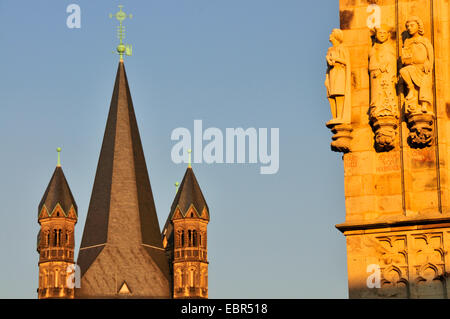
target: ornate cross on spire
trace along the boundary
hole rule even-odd
[[[110,19],[114,16],[119,22],[119,26],[117,28],[117,30],[118,38],[120,42],[118,46],[117,47],[117,53],[120,57],[120,60],[122,63],[123,59],[123,55],[131,56],[132,54],[132,46],[129,44],[124,45],[123,42],[124,37],[125,39],[125,28],[122,23],[127,17],[132,18],[132,14],[127,15],[126,13],[122,11],[123,5],[119,5],[119,11],[115,14],[109,14]]]

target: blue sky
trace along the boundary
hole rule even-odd
[[[37,208],[56,164],[56,147],[62,146],[62,166],[79,208],[79,219],[76,229],[76,252],[80,244],[119,59],[113,52],[117,44],[116,31],[117,20],[109,19],[108,14],[117,12],[117,4],[123,4],[125,12],[133,14],[133,19],[126,21],[126,43],[133,44],[133,56],[126,58],[125,64],[161,228],[168,214],[175,192],[174,181],[181,181],[187,165],[173,163],[170,154],[175,142],[169,139],[174,128],[184,127],[193,132],[194,119],[202,120],[204,129],[215,126],[224,132],[226,128],[280,128],[279,172],[272,175],[259,175],[260,164],[193,164],[194,170],[210,209],[211,219],[208,230],[209,266],[209,293],[211,298],[347,298],[347,283],[345,237],[333,226],[345,219],[343,170],[341,154],[330,152],[331,133],[324,125],[331,118],[324,86],[325,58],[330,30],[339,26],[338,1],[263,0],[91,1],[43,1],[0,0],[0,30],[2,70],[0,81],[0,190],[2,225],[0,236],[0,298],[35,298],[38,281],[38,255],[36,251]],[[81,7],[81,29],[68,29],[66,7],[73,2]]]

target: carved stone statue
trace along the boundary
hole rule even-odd
[[[396,53],[394,47],[389,41],[390,31],[388,27],[383,25],[375,29],[376,35],[376,40],[369,54],[369,66],[371,90],[371,98],[370,102],[371,112],[373,116],[385,116],[395,114],[397,113],[397,98],[395,85],[397,81],[397,68]]]
[[[424,28],[422,20],[418,17],[411,17],[406,21],[406,26],[409,36],[404,42],[401,57],[403,67],[399,72],[408,89],[408,93],[406,96],[407,113],[417,113],[419,112],[426,113],[431,110],[433,98],[432,85],[433,57],[433,48],[431,42],[424,36]]]
[[[327,89],[327,96],[330,103],[331,113],[333,118],[326,125],[339,124],[350,124],[351,120],[351,84],[350,61],[350,57],[348,49],[343,44],[344,37],[342,29],[334,29],[330,35],[329,40],[333,46],[329,48],[326,56],[327,66],[325,85]]]
[[[429,39],[424,36],[424,26],[422,20],[418,17],[413,16],[408,19],[405,25],[409,36],[404,42],[401,55],[401,58],[403,66],[400,71],[400,75],[407,87],[407,94],[405,98],[405,113],[410,131],[409,140],[411,145],[417,147],[423,147],[431,145],[434,136],[433,129],[433,123],[434,115],[432,106],[433,104],[433,68],[434,58],[433,47]]]
[[[343,31],[339,29],[334,29],[330,35],[329,40],[333,46],[329,48],[326,56],[327,68],[325,84],[327,91],[327,96],[330,104],[332,119],[325,124],[335,135],[332,137],[331,150],[345,153],[350,151],[351,131],[351,76],[350,55],[348,49],[343,45],[344,37]]]
[[[375,140],[376,148],[382,151],[387,151],[394,148],[396,133],[398,114],[398,107],[396,90],[397,76],[397,68],[396,53],[393,45],[389,42],[390,34],[390,29],[385,25],[375,28],[375,42],[369,53],[369,63],[371,98],[370,99],[370,120],[375,131]]]

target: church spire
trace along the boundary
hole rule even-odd
[[[124,29],[122,22],[127,16],[119,5],[120,10],[114,15],[119,22],[118,34],[120,42],[116,50],[120,57],[103,140],[77,262],[81,272],[81,287],[75,291],[76,298],[170,298],[170,283],[168,262],[162,244],[157,216],[145,159],[122,55],[131,55],[131,46],[123,45]]]
[[[121,288],[125,283],[131,293],[129,296],[133,298],[170,298],[168,262],[162,244],[159,225],[146,164],[125,69],[124,63],[120,62],[118,68],[96,174],[80,249],[78,261],[81,271],[81,287],[76,293],[78,298],[122,297]]]

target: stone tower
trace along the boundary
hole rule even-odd
[[[74,288],[69,277],[74,273],[74,228],[77,221],[77,206],[58,160],[58,164],[49,183],[42,199],[39,205],[39,210],[38,221],[41,227],[38,235],[37,244],[37,250],[39,254],[39,279],[38,298],[42,299],[49,298],[74,298]]]
[[[346,215],[345,222],[335,226],[346,236],[349,298],[448,298],[450,294],[450,180],[449,176],[450,154],[450,5],[448,0],[384,0],[380,1],[352,0],[340,0],[340,29],[329,38],[335,42],[327,54],[327,90],[334,119],[326,124],[334,132],[332,149],[343,153]],[[333,108],[341,104],[350,114],[350,121],[334,116]],[[345,90],[337,85],[333,79],[348,79]],[[346,77],[346,70],[350,71],[350,77]]]
[[[207,226],[209,222],[209,209],[193,171],[189,164],[171,207],[171,210],[162,233],[163,241],[169,260],[173,282],[173,298],[208,298],[208,272],[207,249]]]
[[[76,298],[170,298],[170,279],[168,262],[162,243],[160,230],[145,160],[123,60],[119,63],[107,121],[93,188],[77,262],[81,272],[81,287],[75,291]]]

